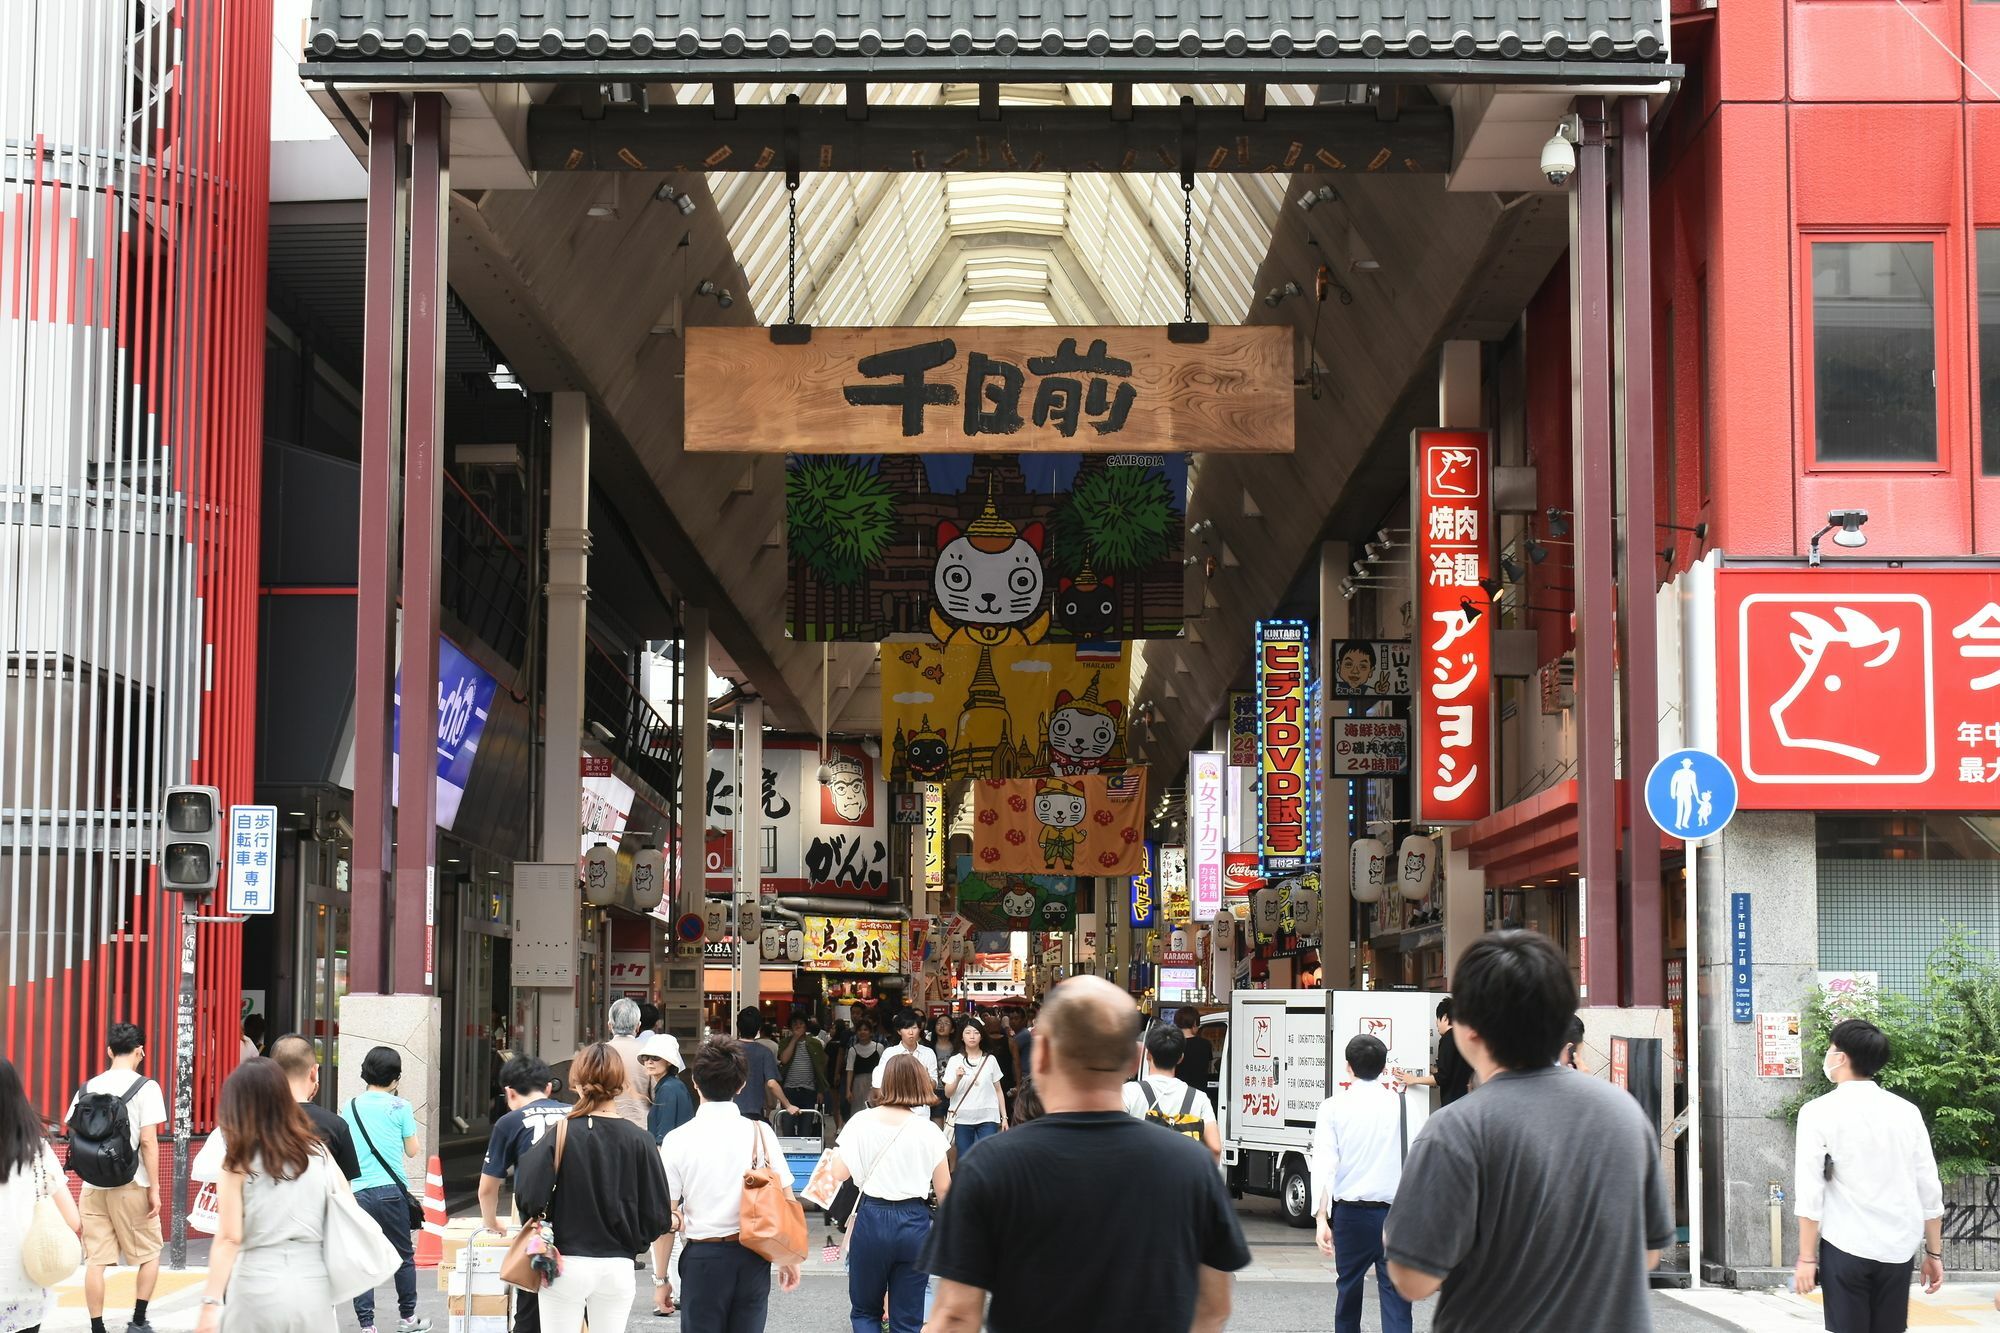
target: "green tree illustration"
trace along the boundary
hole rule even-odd
[[[815,574],[838,586],[851,586],[863,582],[870,568],[881,560],[896,537],[898,494],[865,462],[833,457],[801,457],[793,459],[787,473],[786,518],[789,553]]]
[[[1156,468],[1110,467],[1079,473],[1054,522],[1054,564],[1059,573],[1074,574],[1087,552],[1097,573],[1124,574],[1144,570],[1169,554],[1180,520],[1164,470]]]

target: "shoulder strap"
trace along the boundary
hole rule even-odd
[[[135,1080],[119,1098],[118,1102],[121,1107],[126,1106],[133,1100],[141,1089],[152,1081],[148,1078],[142,1077]]]
[[[1157,1095],[1148,1081],[1142,1078],[1138,1082],[1149,1110],[1157,1109]]]
[[[1180,1114],[1184,1118],[1191,1116],[1198,1090],[1190,1086],[1187,1090]]]
[[[990,1057],[983,1055],[977,1066],[963,1066],[962,1079],[970,1080],[963,1084],[957,1097],[949,1109],[954,1115],[964,1100],[978,1083],[979,1077]],[[953,1057],[963,1062],[963,1055]]]
[[[388,1162],[374,1144],[366,1126],[364,1118],[355,1102],[350,1102],[350,1109],[355,1110],[354,1123],[360,1131],[369,1151],[391,1179],[392,1183],[402,1179],[401,1173]]]
[[[867,1175],[853,1178],[858,1193],[865,1193],[865,1184],[867,1179],[872,1178],[873,1172],[899,1139],[917,1119],[916,1113],[911,1111],[904,1123],[871,1161]]]

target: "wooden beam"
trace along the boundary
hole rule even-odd
[[[1182,111],[1177,107],[1135,107],[1122,117],[1118,108],[1058,107],[986,107],[869,107],[865,120],[853,118],[849,107],[836,103],[792,107],[804,170],[903,172],[967,171],[1116,172],[1177,171],[1181,161]],[[529,110],[530,165],[537,171],[783,171],[787,108],[726,104],[719,83],[715,108],[611,106],[599,120],[586,119],[572,106],[538,106]],[[1213,106],[1193,110],[1197,169],[1216,173],[1321,172],[1443,173],[1451,165],[1452,121],[1448,108],[1406,108],[1394,123],[1381,122],[1370,107],[1267,107],[1260,118],[1246,118],[1243,107]]]
[[[801,345],[774,345],[765,329],[708,327],[687,330],[684,447],[690,452],[870,454],[920,452],[1291,452],[1295,446],[1289,332],[1285,327],[1216,327],[1199,343],[1175,343],[1163,327],[997,328],[823,328]]]

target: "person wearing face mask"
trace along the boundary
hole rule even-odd
[[[1822,1069],[1834,1089],[1801,1107],[1797,1125],[1795,1160],[1795,1207],[1800,1233],[1794,1285],[1801,1296],[1822,1287],[1826,1328],[1834,1333],[1898,1333],[1907,1327],[1911,1260],[1921,1238],[1924,1291],[1935,1294],[1942,1284],[1942,1188],[1927,1130],[1916,1105],[1881,1088],[1874,1079],[1892,1055],[1888,1039],[1874,1024],[1852,1018],[1834,1026]]]

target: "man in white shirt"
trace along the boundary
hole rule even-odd
[[[889,1047],[875,1066],[872,1085],[878,1094],[883,1086],[884,1074],[891,1061],[905,1057],[917,1059],[923,1066],[932,1088],[937,1086],[939,1074],[935,1053],[930,1047],[921,1044],[921,1017],[912,1010],[902,1010],[892,1020],[899,1043]]]
[[[1206,1093],[1183,1082],[1175,1075],[1185,1053],[1185,1038],[1178,1029],[1162,1023],[1149,1030],[1142,1045],[1145,1058],[1140,1079],[1124,1084],[1122,1098],[1125,1111],[1135,1118],[1157,1124],[1203,1143],[1219,1162],[1223,1150],[1218,1119]]]
[[[105,1333],[106,1268],[120,1264],[136,1268],[134,1313],[126,1333],[154,1333],[146,1315],[158,1278],[160,1252],[163,1248],[160,1190],[154,1172],[159,1159],[158,1128],[168,1119],[165,1101],[158,1083],[144,1076],[140,1069],[146,1054],[141,1030],[135,1024],[120,1022],[111,1024],[106,1037],[111,1068],[89,1080],[71,1105],[68,1120],[84,1095],[99,1094],[124,1099],[130,1138],[138,1156],[136,1172],[128,1183],[111,1188],[84,1182],[80,1207],[85,1265],[85,1296],[93,1333]]]
[[[1799,1246],[1794,1281],[1801,1296],[1823,1287],[1825,1327],[1833,1333],[1898,1333],[1907,1327],[1911,1254],[1920,1238],[1924,1252],[1921,1269],[1927,1294],[1942,1286],[1942,1189],[1932,1147],[1920,1113],[1912,1103],[1881,1088],[1873,1079],[1892,1055],[1886,1036],[1872,1023],[1851,1019],[1834,1026],[1823,1068],[1834,1089],[1802,1107],[1796,1126],[1795,1207],[1799,1223]]]
[[[692,1120],[667,1135],[660,1150],[672,1198],[679,1202],[686,1245],[680,1260],[682,1326],[691,1329],[726,1329],[734,1333],[762,1333],[768,1312],[770,1263],[738,1242],[744,1173],[752,1164],[761,1138],[763,1160],[784,1171],[786,1158],[770,1124],[743,1116],[733,1101],[749,1079],[748,1061],[738,1041],[714,1037],[700,1047],[690,1060],[690,1072],[701,1101]],[[788,1264],[779,1268],[779,1288],[787,1293],[799,1287],[800,1267]],[[664,1262],[671,1238],[656,1244],[656,1258]]]
[[[1398,1186],[1407,1149],[1405,1095],[1380,1082],[1389,1055],[1385,1044],[1375,1036],[1359,1035],[1349,1041],[1344,1051],[1351,1085],[1321,1103],[1311,1140],[1309,1165],[1318,1248],[1337,1264],[1336,1333],[1359,1333],[1368,1269],[1376,1269],[1384,1333],[1411,1333],[1411,1303],[1396,1291],[1388,1275],[1382,1230]]]

